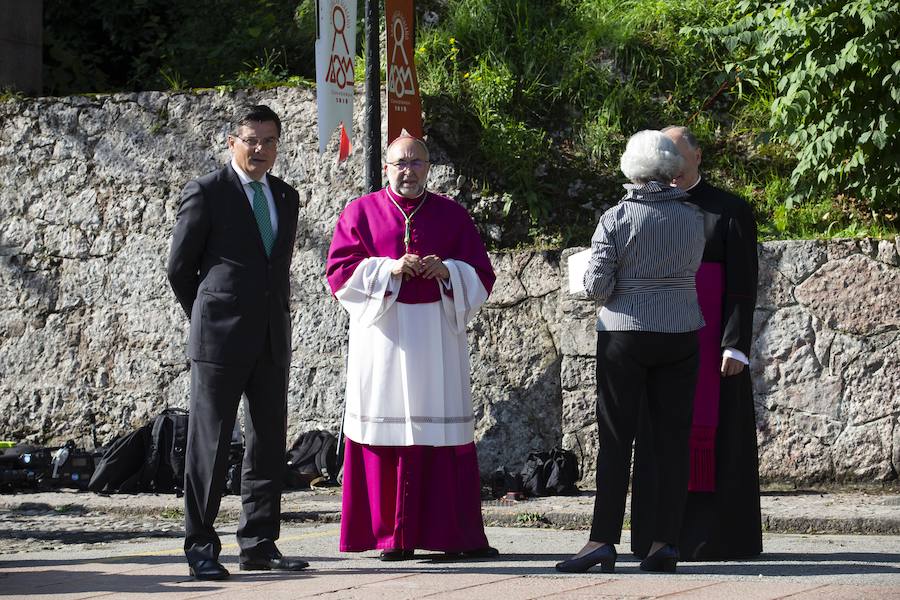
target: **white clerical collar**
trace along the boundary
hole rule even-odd
[[[689,187],[683,191],[688,192],[696,187],[700,182],[702,178],[698,172],[698,177],[696,181]]]
[[[386,187],[388,194],[396,201],[414,202],[419,201],[423,199],[427,193],[427,189],[423,189],[423,192],[418,196],[414,198],[409,198],[402,195],[398,193],[393,190],[389,183]]]
[[[234,169],[239,179],[244,186],[256,181],[251,177],[242,169],[238,165],[235,159],[232,157],[231,164],[232,168]],[[267,188],[269,187],[267,174],[259,181],[263,186]]]

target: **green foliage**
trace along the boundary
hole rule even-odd
[[[277,51],[270,52],[266,50],[263,58],[254,63],[248,61],[244,63],[245,70],[240,71],[223,82],[224,86],[237,89],[248,88],[266,89],[283,85],[312,85],[310,82],[299,76],[291,76],[286,65],[281,60],[281,53]]]
[[[184,512],[182,508],[178,507],[166,507],[160,511],[159,516],[160,518],[170,520],[178,520],[184,518]]]
[[[0,87],[0,102],[17,100],[21,100],[25,97],[23,93],[17,89],[13,87],[9,86],[10,87]]]
[[[415,59],[431,137],[454,156],[473,191],[475,219],[503,223],[499,246],[585,244],[601,211],[621,197],[618,161],[627,138],[637,130],[673,124],[689,124],[704,148],[703,174],[753,203],[764,237],[888,234],[896,231],[900,179],[897,106],[900,102],[897,2],[890,0],[630,0],[425,0],[416,2],[418,15],[434,10],[439,18],[417,23]],[[44,0],[46,92],[58,94],[208,87],[233,88],[303,85],[315,79],[315,0],[199,0],[173,3],[160,0],[83,0],[78,3]],[[363,0],[358,0],[357,49],[363,55]],[[359,55],[354,66],[361,84],[366,61]],[[168,125],[162,113],[150,129],[156,134]],[[477,202],[478,192],[486,192],[495,201]],[[790,209],[794,197],[806,198]]]
[[[527,527],[538,527],[547,525],[551,523],[549,519],[542,514],[534,512],[525,512],[516,514],[515,520],[516,526]]]
[[[687,121],[719,85],[709,70],[717,59],[718,46],[691,44],[678,34],[683,25],[725,23],[731,1],[614,0],[451,0],[436,27],[419,26],[416,56],[419,80],[430,114],[436,106],[450,106],[460,130],[455,137],[476,143],[458,150],[471,159],[470,175],[506,192],[503,214],[508,214],[503,245],[519,244],[524,239],[584,242],[593,226],[593,211],[618,199],[618,158],[629,135],[638,130]],[[586,198],[569,193],[564,181],[591,180],[606,193]],[[576,218],[577,227],[570,222],[588,208],[590,219]]]
[[[900,5],[894,0],[783,0],[779,1],[743,0],[736,5],[740,17],[734,24],[705,31],[718,37],[732,53],[733,60],[725,71],[742,84],[744,93],[751,95],[774,88],[774,97],[770,103],[770,125],[778,140],[785,142],[796,154],[797,162],[790,179],[792,190],[786,201],[789,209],[795,200],[817,201],[822,196],[833,196],[835,191],[859,198],[873,209],[896,213],[900,208],[900,39]]]
[[[161,0],[85,0],[75,3],[62,0],[44,0],[45,91],[54,94],[210,87],[229,82],[244,85],[272,85],[279,74],[314,78],[315,0],[304,0],[298,3],[273,0],[195,0],[191,2],[168,2]]]

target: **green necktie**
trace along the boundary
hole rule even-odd
[[[268,202],[263,192],[262,184],[256,180],[248,183],[254,191],[253,202],[253,210],[267,256],[270,256],[275,239],[270,217]]]

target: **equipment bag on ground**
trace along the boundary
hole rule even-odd
[[[180,493],[183,488],[188,416],[187,411],[180,409],[166,409],[151,422],[134,431],[116,438],[100,458],[88,485],[90,491],[105,493],[135,493],[148,491]]]
[[[185,460],[188,426],[188,410],[176,408],[167,408],[154,419],[151,431],[149,450],[144,468],[143,486],[147,491],[164,492],[174,492],[179,495],[184,491]]]
[[[334,435],[326,431],[315,430],[300,434],[286,455],[287,467],[285,474],[285,486],[289,488],[302,488],[309,487],[311,483],[336,483],[338,474],[337,445],[337,440]]]
[[[521,477],[523,492],[528,496],[571,495],[579,492],[576,483],[580,478],[580,469],[578,459],[574,452],[560,448],[554,448],[548,452],[544,451],[533,451],[528,454],[521,473]]]

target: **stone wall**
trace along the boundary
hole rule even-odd
[[[49,98],[0,103],[0,414],[0,438],[53,444],[71,438],[90,446],[92,430],[100,442],[142,423],[166,406],[186,406],[189,376],[184,352],[187,324],[165,280],[165,261],[180,190],[188,179],[210,171],[228,159],[224,136],[232,107],[247,95],[210,93],[149,93],[92,97]],[[760,245],[761,285],[753,368],[763,478],[781,482],[839,481],[876,482],[896,480],[900,462],[900,270],[896,242],[862,240],[831,242],[773,242]],[[593,303],[564,293],[565,262],[558,251],[501,253],[492,255],[499,277],[490,301],[470,327],[478,447],[484,473],[502,465],[517,468],[529,448],[563,444],[585,453],[585,467],[591,470],[596,446],[593,418]],[[348,162],[338,165],[333,153],[317,156],[314,95],[307,90],[277,89],[253,95],[283,116],[285,131],[275,172],[300,190],[301,210],[292,281],[293,347],[289,397],[291,435],[312,428],[336,429],[341,419],[346,317],[328,293],[322,267],[332,229],[343,204],[361,193],[362,153],[359,147]],[[435,147],[431,188],[458,197],[463,180],[440,149]]]
[[[759,245],[760,276],[751,363],[760,456],[760,476],[766,481],[800,484],[826,482],[851,483],[895,482],[900,471],[900,270],[900,238],[894,241],[860,240],[766,242]],[[596,426],[593,421],[595,375],[593,369],[595,346],[593,302],[568,296],[560,299],[559,317],[565,332],[560,341],[564,446],[585,448],[589,457],[596,452]],[[562,252],[565,257],[577,248]]]

